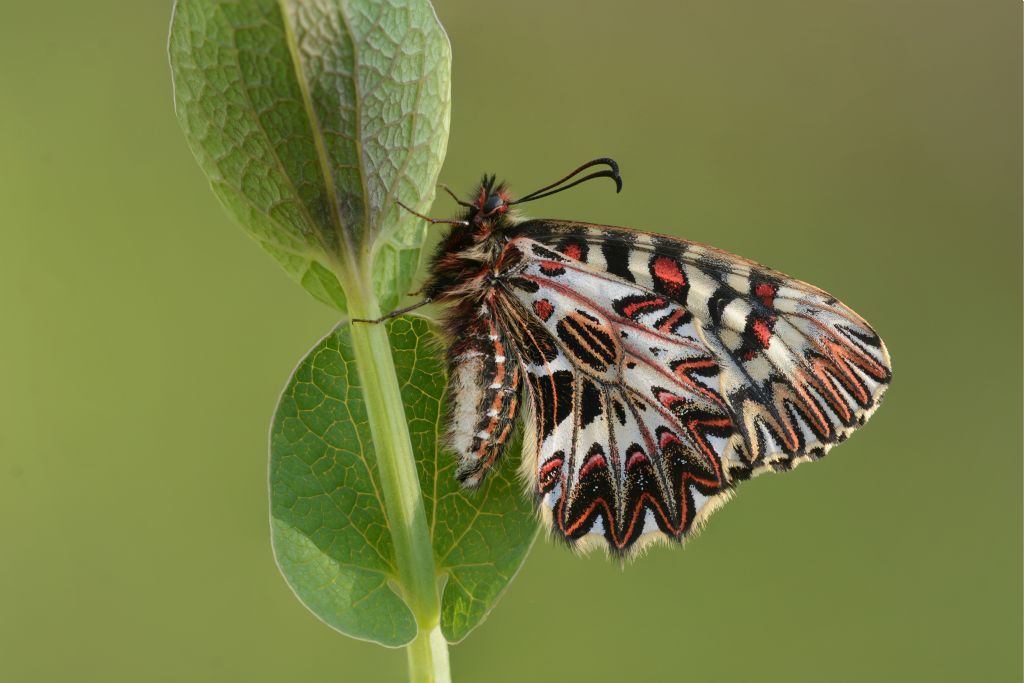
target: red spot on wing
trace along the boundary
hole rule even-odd
[[[640,464],[648,460],[645,454],[642,451],[638,451],[632,454],[627,462],[626,467],[627,471]]]
[[[584,478],[588,473],[597,468],[607,466],[607,461],[603,455],[595,455],[588,460],[580,470],[580,479]]]
[[[565,268],[559,264],[551,261],[542,261],[539,267],[540,272],[545,275],[551,277],[556,277],[565,273]]]
[[[674,434],[666,429],[661,434],[659,438],[659,447],[663,452],[666,447],[672,444],[682,445],[682,441]]]
[[[632,319],[645,308],[652,308],[657,309],[665,306],[666,301],[660,297],[656,297],[631,303],[624,308],[623,311],[627,317]]]
[[[561,250],[563,254],[570,258],[577,260],[581,259],[582,251],[581,245],[574,243],[568,243]]]
[[[563,464],[563,460],[560,458],[553,458],[544,465],[541,470],[541,476],[542,478],[546,477],[556,470],[561,468]]]
[[[680,308],[675,311],[660,324],[657,329],[661,332],[666,333],[670,333],[674,331],[674,327],[685,317],[686,311]]]
[[[678,262],[665,256],[658,256],[654,259],[653,266],[654,275],[658,283],[665,292],[670,296],[676,297],[682,295],[687,284],[685,276]]]
[[[777,292],[777,288],[775,285],[768,283],[761,283],[755,286],[754,293],[765,307],[770,308],[774,308],[774,298]]]
[[[687,379],[687,372],[696,371],[708,369],[716,369],[718,366],[718,361],[711,358],[699,358],[680,362],[675,367],[675,375],[681,379]]]
[[[548,321],[553,313],[554,308],[548,299],[541,299],[534,302],[533,307],[536,314],[544,321]]]
[[[772,332],[767,322],[762,319],[756,319],[752,325],[753,331],[758,341],[764,349],[768,349],[771,338]]]
[[[683,400],[682,398],[668,391],[660,391],[657,395],[658,400],[665,408],[672,409],[675,404]]]
[[[539,474],[538,481],[539,488],[541,492],[545,492],[553,488],[558,481],[564,461],[562,457],[555,456],[549,459],[542,467]]]

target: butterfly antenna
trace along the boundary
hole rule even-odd
[[[445,224],[461,226],[467,226],[469,225],[468,221],[463,220],[441,219],[434,219],[424,215],[412,209],[401,202],[396,200],[396,203],[402,208],[413,215],[426,221],[431,224]]]
[[[580,166],[564,177],[521,198],[507,204],[512,205],[531,201],[552,195],[570,188],[592,179],[605,177],[610,178],[615,182],[617,194],[622,188],[622,180],[617,162],[610,158],[599,158],[590,161]],[[568,184],[562,185],[572,179],[584,170],[600,165],[607,165],[609,168],[591,173]]]
[[[438,186],[448,193],[457,204],[464,207],[469,208],[475,208],[474,205],[460,199],[458,197],[450,187],[444,184],[439,184]]]

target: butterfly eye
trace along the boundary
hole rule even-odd
[[[485,215],[492,213],[504,204],[504,200],[497,194],[492,194],[487,199],[482,210]]]

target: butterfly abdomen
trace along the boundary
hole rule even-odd
[[[459,326],[449,357],[449,377],[448,394],[451,405],[448,429],[449,445],[459,457],[457,478],[466,486],[474,487],[480,484],[488,472],[500,459],[513,432],[520,405],[521,372],[517,362],[501,338],[494,320],[483,302],[472,308],[467,300],[457,308],[462,314],[450,322],[449,329]]]

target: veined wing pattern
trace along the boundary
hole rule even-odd
[[[501,336],[523,370],[528,406],[525,466],[544,515],[558,535],[574,544],[596,542],[623,554],[652,539],[683,539],[726,499],[736,482],[770,469],[783,470],[820,456],[864,422],[876,407],[892,374],[884,343],[862,318],[827,293],[748,260],[708,246],[625,229],[562,221],[534,220],[516,225],[498,261],[505,283],[490,302]]]

